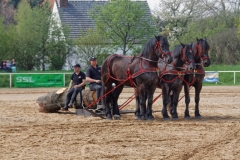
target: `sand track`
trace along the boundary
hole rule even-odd
[[[74,114],[50,113],[52,114],[40,113],[36,110],[35,102],[38,97],[56,89],[52,88],[24,89],[0,89],[0,148],[1,150],[0,159],[185,159],[193,160],[198,159],[240,159],[240,87],[204,87],[201,95],[200,112],[203,117],[202,119],[196,119],[193,117],[194,113],[194,92],[191,90],[191,98],[190,111],[191,119],[187,120],[183,119],[184,107],[184,99],[178,105],[179,120],[172,121],[164,121],[160,113],[153,113],[156,119],[153,123],[148,121],[144,122],[133,119],[133,115],[122,115],[122,120],[118,121],[107,121],[94,117],[88,118],[77,116]],[[133,89],[126,88],[120,96],[119,103],[124,102],[127,98],[133,94]],[[158,110],[162,108],[162,102],[160,98],[153,106],[153,109]],[[131,102],[126,109],[134,109],[135,102]],[[161,90],[156,90],[155,97],[159,94]]]

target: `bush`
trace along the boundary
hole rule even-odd
[[[9,75],[0,75],[0,87],[3,88],[10,87],[9,81],[10,79]]]

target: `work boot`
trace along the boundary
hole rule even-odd
[[[70,111],[66,108],[65,107],[61,108],[61,111],[67,112]]]
[[[71,101],[68,105],[69,108],[73,108],[73,103]]]

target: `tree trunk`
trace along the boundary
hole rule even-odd
[[[42,70],[45,71],[45,54],[43,50],[42,55],[42,63],[41,61],[42,66]]]
[[[57,90],[46,95],[39,97],[36,102],[37,103],[38,111],[41,112],[49,113],[56,112],[62,108],[60,107],[64,107],[66,102],[66,98],[68,91],[67,93],[67,88],[64,88]],[[93,102],[96,101],[96,91],[84,90],[83,89],[82,94],[83,99],[80,98],[80,92],[77,96],[76,100],[74,104],[75,108],[82,108],[81,103],[79,102],[83,101],[83,105],[86,107]],[[97,107],[97,105],[95,105],[90,108],[92,109],[96,109]]]

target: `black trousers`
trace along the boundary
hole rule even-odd
[[[99,83],[92,83],[94,84],[90,84],[89,87],[91,91],[96,91],[97,93],[97,99],[99,99],[101,97],[102,85],[101,83],[97,84]],[[97,103],[100,104],[101,104],[101,100]]]
[[[81,87],[80,88],[76,88],[75,90],[75,88],[71,88],[68,93],[67,95],[65,107],[63,108],[68,109],[68,106],[70,102],[73,103],[76,101],[76,96],[77,98],[78,93],[80,93],[80,99],[81,97],[80,101],[80,105],[82,105],[82,92],[80,92],[84,89]]]

